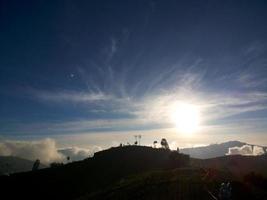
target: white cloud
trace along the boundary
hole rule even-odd
[[[0,143],[0,155],[3,156],[14,156],[30,160],[33,160],[40,159],[41,163],[47,164],[53,162],[58,162],[63,161],[64,157],[62,154],[57,151],[56,143],[54,140],[50,139],[42,139],[44,140],[34,141],[5,141]]]
[[[102,147],[93,145],[89,148],[84,148],[73,146],[74,147],[62,148],[58,149],[55,139],[48,138],[34,141],[15,141],[11,140],[0,142],[0,156],[13,156],[22,158],[35,161],[38,158],[42,163],[47,164],[54,162],[67,162],[67,156],[69,156],[72,161],[82,160],[91,156],[96,152],[102,150]]]
[[[68,157],[69,156],[71,161],[75,161],[82,160],[89,157],[93,156],[94,153],[102,150],[102,148],[98,146],[93,146],[92,148],[88,149],[89,148],[72,147],[60,149],[58,151],[66,157]]]
[[[258,146],[254,146],[253,150],[253,154],[256,155],[261,155],[265,153],[263,148]]]
[[[240,147],[232,147],[228,149],[228,151],[227,155],[242,155],[253,156],[260,155],[264,154],[264,149],[262,147],[258,146],[253,146],[252,148],[252,145],[244,145]]]

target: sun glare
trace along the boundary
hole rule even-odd
[[[178,103],[180,104],[175,105],[171,115],[172,119],[175,124],[177,129],[179,132],[180,133],[186,136],[189,136],[199,130],[200,122],[200,112],[197,106],[196,106],[192,104],[182,103]]]

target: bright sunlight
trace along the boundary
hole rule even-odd
[[[171,114],[172,120],[175,124],[178,131],[185,136],[190,136],[194,133],[199,130],[200,122],[200,112],[197,106],[196,106],[192,104],[183,103],[179,103],[175,105],[173,110]]]

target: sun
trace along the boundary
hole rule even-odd
[[[200,112],[197,106],[192,104],[184,103],[176,103],[171,113],[172,117],[171,115],[172,120],[176,126],[176,128],[179,132],[180,133],[186,136],[189,136],[198,131],[200,127]]]

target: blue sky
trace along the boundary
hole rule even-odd
[[[267,50],[266,1],[115,1],[37,1],[0,1],[0,139],[43,138],[49,137],[56,138],[62,145],[74,142],[85,145],[84,137],[89,137],[90,144],[105,145],[101,138],[109,138],[108,141],[123,142],[136,133],[147,134],[147,143],[155,137],[166,137],[175,142],[177,135],[174,129],[174,125],[169,118],[174,102],[181,101],[196,105],[201,111],[201,121],[202,131],[198,135],[199,140],[190,139],[191,143],[203,143],[209,138],[209,142],[237,139],[265,144],[267,140],[266,124],[267,110]],[[106,142],[106,146],[113,144]]]

